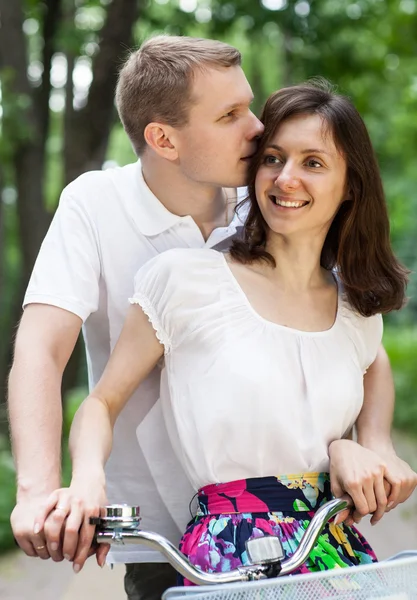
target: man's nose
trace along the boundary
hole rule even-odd
[[[252,128],[251,132],[250,139],[254,139],[260,137],[262,134],[264,130],[264,126],[261,121],[257,118],[255,114],[251,113],[252,123]]]

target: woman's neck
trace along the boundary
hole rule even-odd
[[[328,275],[325,270],[321,267],[320,262],[323,241],[319,235],[307,238],[299,236],[295,240],[295,237],[285,237],[277,234],[273,234],[268,237],[266,248],[267,252],[273,256],[276,264],[276,268],[270,270],[269,277],[272,279],[276,279],[276,283],[284,290],[296,292],[301,292],[310,289],[320,287],[329,282]]]

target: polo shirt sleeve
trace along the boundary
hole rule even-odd
[[[73,313],[81,318],[83,322],[98,308],[99,296],[100,263],[98,237],[95,227],[80,198],[71,193],[71,185],[62,192],[59,205],[38,255],[25,296],[23,306],[35,303],[47,304],[61,308]]]

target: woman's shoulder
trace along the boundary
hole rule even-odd
[[[383,322],[381,313],[370,316],[366,316],[361,314],[351,305],[341,285],[339,288],[339,318],[343,326],[343,335],[347,335],[357,349],[362,367],[365,373],[365,371],[375,358],[377,350],[382,341],[383,329]]]
[[[222,255],[218,251],[207,248],[174,248],[165,251],[155,257],[146,263],[148,270],[152,270],[161,274],[168,274],[172,277],[181,277],[198,275],[209,276],[211,269],[217,269],[223,260]]]
[[[152,285],[162,289],[166,286],[172,289],[180,288],[189,290],[195,287],[203,288],[211,282],[217,275],[219,267],[223,264],[224,260],[221,254],[217,251],[206,248],[199,248],[195,249],[187,248],[173,248],[165,251],[154,257],[145,263],[138,271],[135,278],[135,287],[142,285],[144,281],[152,281]]]

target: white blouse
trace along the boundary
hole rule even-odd
[[[354,424],[363,404],[363,375],[375,358],[382,335],[382,319],[380,315],[366,318],[355,313],[339,291],[337,317],[331,329],[319,332],[304,332],[270,322],[255,311],[232,273],[223,254],[214,250],[205,249],[172,249],[154,258],[140,269],[135,279],[135,292],[131,302],[139,304],[147,315],[165,349],[165,367],[162,373],[161,398],[164,416],[173,446],[191,482],[197,489],[208,484],[253,477],[329,470],[328,446],[333,440],[342,438]]]

